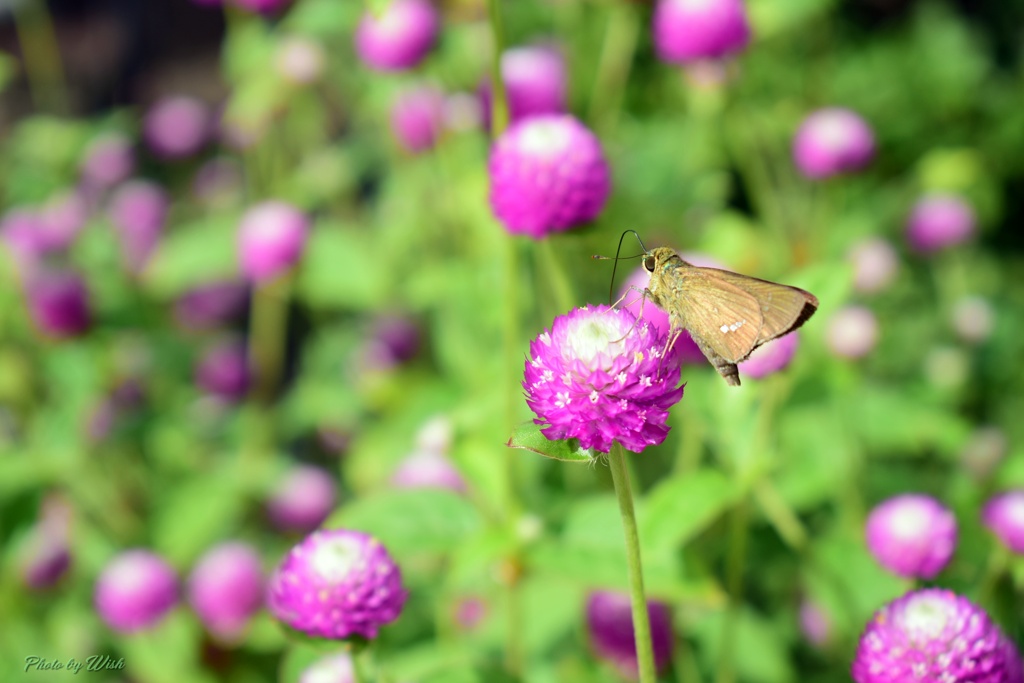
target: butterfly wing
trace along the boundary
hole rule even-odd
[[[763,325],[762,311],[757,299],[734,282],[719,276],[720,270],[688,266],[679,273],[679,284],[684,302],[682,309],[683,324],[707,356],[709,350],[727,362],[734,364],[745,359],[760,342]]]
[[[818,300],[813,294],[801,289],[727,271],[712,269],[716,271],[710,277],[730,283],[753,297],[759,304],[763,320],[763,324],[754,348],[779,337],[799,327],[810,318],[817,309],[819,304]]]

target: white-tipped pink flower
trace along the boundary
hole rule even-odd
[[[351,655],[346,650],[320,658],[303,670],[299,677],[299,683],[354,683],[356,679]]]
[[[333,478],[323,469],[307,465],[298,465],[289,470],[279,482],[267,503],[267,511],[271,521],[278,529],[289,531],[309,532],[319,526],[330,514],[337,500],[337,488]]]
[[[223,640],[232,641],[240,637],[252,616],[262,607],[264,599],[263,573],[259,556],[251,546],[242,542],[227,542],[212,548],[201,557],[190,574],[187,589],[190,604],[211,634]]]
[[[796,165],[803,175],[812,179],[821,179],[862,169],[872,160],[875,150],[875,141],[873,132],[861,116],[849,109],[834,107],[817,110],[808,116],[799,127],[793,142],[793,154]]]
[[[501,70],[506,93],[510,121],[514,122],[532,116],[564,113],[567,109],[567,69],[561,51],[553,45],[543,44],[511,48],[502,53]],[[485,121],[490,122],[493,96],[490,81],[485,81],[480,90]]]
[[[1024,555],[1024,488],[999,494],[990,499],[985,505],[982,512],[982,520],[986,527],[990,529],[1005,546],[1015,553]]]
[[[972,236],[976,228],[976,217],[973,209],[964,199],[956,195],[943,193],[935,193],[921,198],[914,206],[907,222],[907,238],[912,248],[919,252],[934,252],[964,242]]]
[[[569,115],[548,115],[529,118],[511,126],[493,145],[489,161],[490,201],[493,212],[511,234],[525,234],[539,240],[552,232],[564,231],[596,218],[604,206],[611,188],[610,171],[598,138],[577,120]]]
[[[826,343],[835,355],[844,358],[857,359],[865,356],[873,350],[877,342],[879,332],[877,318],[871,310],[862,306],[847,306],[833,315],[828,322],[826,332]]]
[[[163,99],[154,104],[147,114],[144,123],[143,135],[147,143],[156,154],[165,158],[174,159],[189,156],[197,152],[207,140],[211,131],[210,113],[206,105],[199,100],[188,96],[172,96]]]
[[[956,547],[957,533],[957,523],[952,512],[932,497],[919,494],[904,494],[888,499],[874,508],[868,518],[866,525],[866,540],[870,552],[883,567],[902,577],[932,579],[948,564]]]
[[[98,578],[95,586],[94,603],[99,616],[114,630],[124,633],[144,630],[155,626],[178,601],[177,577],[173,569],[159,556],[146,550],[136,549],[123,552],[109,563]]]
[[[445,98],[441,91],[431,86],[422,85],[401,93],[391,109],[391,128],[396,138],[404,149],[413,153],[423,152],[432,148],[442,132],[445,112]]]
[[[356,30],[355,39],[356,52],[362,61],[372,68],[387,71],[402,70],[412,68],[421,62],[433,46],[439,29],[439,20],[437,10],[429,0],[391,0],[380,16],[375,16],[368,11],[363,16]]]
[[[719,59],[743,50],[750,41],[750,29],[743,0],[658,0],[653,17],[653,36],[656,52],[661,59],[670,63],[683,64],[699,60]]]
[[[251,207],[243,216],[239,228],[239,248],[241,268],[244,275],[251,281],[258,283],[269,281],[286,272],[298,262],[304,250],[310,221],[303,213],[292,205],[279,201],[267,201]]]

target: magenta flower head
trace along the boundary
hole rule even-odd
[[[783,370],[789,365],[799,345],[799,333],[795,331],[755,349],[748,359],[738,364],[738,369],[744,376],[759,379]]]
[[[347,652],[340,652],[317,659],[300,674],[298,683],[355,683],[355,674],[351,655]]]
[[[567,70],[562,52],[552,45],[542,44],[508,49],[502,55],[501,70],[506,92],[510,121],[515,122],[528,117],[546,114],[559,114],[567,111]],[[484,121],[490,126],[492,101],[491,83],[485,80],[480,89]]]
[[[403,148],[412,153],[418,153],[431,149],[441,135],[445,114],[445,99],[440,90],[430,86],[418,86],[401,94],[393,105],[391,112],[391,128],[396,138]]]
[[[39,271],[32,274],[26,286],[26,294],[30,313],[35,326],[45,335],[58,339],[70,338],[83,333],[90,327],[92,319],[90,308],[88,291],[84,279],[76,273],[69,271]]]
[[[610,170],[597,137],[576,119],[568,115],[547,115],[529,118],[513,125],[493,144],[489,160],[490,200],[493,211],[509,232],[540,239],[552,232],[563,231],[596,218],[603,208],[610,191]]]
[[[372,343],[379,348],[379,352],[387,356],[390,363],[394,364],[406,362],[415,357],[420,348],[420,331],[418,325],[411,317],[397,313],[385,313],[376,318],[371,325],[371,333]]]
[[[915,683],[920,682],[967,683],[1019,683],[1023,680],[1020,656],[1012,643],[982,609],[965,598],[945,589],[930,588],[910,592],[882,607],[868,623],[861,637],[851,673],[855,683]]]
[[[879,332],[877,318],[871,310],[862,306],[848,306],[835,313],[828,322],[826,333],[826,342],[828,346],[835,355],[842,358],[857,359],[865,356],[872,351],[876,344]]]
[[[195,370],[195,382],[205,392],[227,402],[235,402],[244,398],[250,386],[250,375],[245,345],[239,341],[232,340],[218,343],[208,349],[200,359]]]
[[[682,398],[678,359],[672,355],[662,358],[668,339],[645,321],[638,322],[628,311],[600,306],[577,309],[555,319],[550,330],[546,330],[531,343],[523,384],[528,405],[537,416],[535,423],[544,427],[540,431],[549,439],[579,439],[581,447],[607,453],[616,440],[628,451],[640,452],[647,446],[662,443],[670,430],[667,425],[668,409]]]
[[[212,130],[210,113],[203,102],[188,96],[174,96],[161,99],[152,106],[145,117],[143,135],[150,148],[159,156],[169,159],[182,158],[196,153],[208,139]]]
[[[421,450],[414,452],[401,461],[391,478],[392,485],[399,489],[420,488],[432,488],[449,490],[458,493],[464,493],[466,489],[466,483],[459,472],[444,454],[431,450]]]
[[[933,579],[948,563],[956,547],[957,525],[953,513],[934,498],[920,494],[904,494],[890,498],[875,507],[869,515],[866,524],[866,540],[869,551],[882,566],[898,575],[909,578]]]
[[[70,532],[70,522],[73,512],[70,506],[60,498],[48,497],[44,503],[40,518],[32,528],[20,553],[21,574],[25,585],[34,590],[41,590],[54,586],[67,572],[70,567],[72,558],[69,540]]]
[[[356,52],[362,61],[372,68],[385,71],[395,71],[409,69],[420,63],[434,45],[439,28],[438,12],[430,0],[391,0],[379,17],[368,12],[364,14],[356,30],[355,39]]]
[[[114,630],[125,633],[144,630],[156,625],[178,601],[177,578],[173,569],[158,555],[142,549],[135,549],[124,552],[117,556],[104,568],[95,585],[94,603],[100,617]]]
[[[201,557],[190,574],[187,589],[189,602],[210,633],[223,640],[230,641],[238,639],[247,625],[250,618],[262,607],[264,600],[263,572],[260,559],[254,548],[244,542],[227,542],[212,548]]]
[[[195,330],[209,329],[232,319],[244,310],[247,298],[247,287],[240,282],[228,281],[219,281],[199,286],[185,293],[174,304],[174,316],[177,323],[186,329]]]
[[[27,275],[40,263],[42,257],[47,251],[44,227],[38,211],[34,208],[16,207],[6,212],[0,222],[0,237],[22,274]]]
[[[164,190],[153,182],[138,180],[122,184],[110,199],[109,214],[120,241],[123,261],[130,272],[137,273],[143,269],[159,243],[170,206],[170,199]]]
[[[676,64],[684,64],[698,60],[719,59],[743,50],[750,41],[750,29],[743,0],[659,0],[655,8],[653,18],[653,38],[657,55],[664,61]]]
[[[624,677],[635,681],[639,677],[630,599],[628,594],[611,591],[592,591],[588,597],[586,605],[586,621],[592,647],[597,655],[613,664]],[[649,600],[647,604],[653,650],[656,670],[662,671],[671,659],[673,638],[669,607],[660,601]]]
[[[70,247],[88,219],[89,207],[81,193],[74,190],[57,193],[39,208],[38,218],[40,222],[42,245],[46,251],[55,251],[64,250]]]
[[[289,470],[278,484],[267,503],[267,512],[273,525],[281,530],[307,532],[318,527],[330,514],[337,500],[337,489],[333,479],[324,469],[306,465],[298,465]]]
[[[972,207],[961,197],[951,194],[936,193],[921,198],[914,206],[907,223],[907,238],[912,248],[919,252],[934,252],[963,242],[972,236],[976,228],[976,218]]]
[[[89,187],[101,190],[110,188],[128,178],[134,170],[135,164],[132,141],[125,136],[117,132],[104,134],[95,138],[87,145],[80,164],[80,172],[83,180]]]
[[[398,619],[408,595],[402,584],[401,572],[385,548],[374,538],[362,532],[344,529],[317,530],[292,549],[271,577],[268,590],[268,607],[273,616],[288,626],[312,636],[333,639],[344,639],[355,636],[371,639],[375,638],[380,627]]]
[[[818,110],[809,115],[800,126],[793,141],[793,154],[795,163],[802,174],[811,179],[821,179],[862,169],[872,160],[875,150],[874,134],[863,118],[849,109],[833,107]]]
[[[997,495],[989,500],[985,505],[982,512],[982,520],[985,526],[991,530],[1003,544],[1013,552],[1019,554],[1024,554],[1024,489],[1019,489]]]
[[[899,258],[893,246],[885,240],[878,238],[870,238],[855,245],[848,253],[848,260],[853,264],[854,276],[853,285],[855,290],[862,293],[877,293],[887,288],[893,281],[897,274],[899,266]]]
[[[298,262],[304,250],[309,226],[308,218],[294,206],[280,201],[267,201],[251,207],[243,216],[239,228],[239,251],[242,270],[249,280],[259,283],[271,280],[287,271]]]

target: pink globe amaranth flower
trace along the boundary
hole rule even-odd
[[[355,35],[356,52],[361,60],[372,68],[385,71],[394,71],[408,69],[420,63],[434,45],[439,28],[439,18],[434,5],[428,0],[392,0],[380,16],[376,17],[369,12],[364,14],[357,27]]]
[[[564,113],[567,109],[567,71],[564,58],[560,50],[551,45],[534,45],[508,49],[501,56],[501,71],[506,93],[510,122],[515,122],[533,116]],[[493,95],[490,81],[484,81],[480,88],[481,105],[485,124],[490,128]]]
[[[586,606],[586,621],[591,644],[597,655],[613,664],[624,677],[635,681],[638,676],[638,668],[630,599],[627,593],[608,591],[593,591],[588,596]],[[653,650],[656,670],[662,671],[671,660],[673,637],[669,607],[660,601],[649,600],[647,604]]]
[[[706,59],[718,59],[742,51],[750,41],[750,28],[742,0],[659,0],[653,13],[653,40],[658,57],[669,63],[681,64]]]
[[[386,313],[376,317],[371,326],[371,336],[373,344],[379,347],[381,351],[387,355],[394,364],[406,362],[415,357],[420,348],[420,331],[418,325],[410,316],[398,313]]]
[[[403,92],[393,105],[391,112],[391,128],[396,138],[404,149],[413,153],[425,151],[433,147],[441,134],[443,126],[445,101],[444,96],[438,89],[428,86],[420,86]]]
[[[799,626],[805,638],[816,647],[825,647],[831,641],[833,633],[833,626],[830,618],[816,602],[806,598],[801,601],[799,609]]]
[[[930,681],[949,683],[1022,683],[1021,657],[1012,643],[982,609],[965,598],[945,589],[930,588],[910,592],[882,607],[868,623],[861,637],[851,672],[855,683],[914,683]]]
[[[93,139],[86,147],[80,165],[81,178],[89,187],[99,190],[108,189],[127,179],[134,170],[135,164],[132,141],[127,137],[119,133],[114,132],[101,135]]]
[[[86,283],[82,277],[72,271],[40,271],[32,274],[26,286],[26,294],[30,313],[35,326],[46,335],[58,339],[70,338],[82,334],[90,327],[92,320]]]
[[[956,547],[957,535],[957,525],[953,513],[934,498],[920,494],[903,494],[888,499],[875,507],[868,516],[865,529],[867,545],[870,552],[882,566],[896,574],[908,578],[933,579],[948,563]]]
[[[300,36],[290,36],[282,39],[277,48],[274,62],[278,72],[289,82],[295,85],[308,85],[319,80],[323,73],[326,63],[326,56],[322,47],[316,41]]]
[[[35,525],[22,551],[21,558],[21,576],[26,586],[35,590],[42,590],[53,586],[66,574],[71,564],[71,553],[67,530],[44,520]]]
[[[759,379],[783,370],[789,365],[799,346],[799,333],[794,331],[759,347],[752,352],[748,359],[738,364],[738,368],[741,374],[747,377]]]
[[[291,4],[292,0],[227,0],[240,8],[249,11],[264,14],[271,14],[279,11]]]
[[[483,122],[483,109],[480,99],[475,95],[465,92],[455,92],[446,97],[444,107],[444,124],[446,129],[456,132],[465,132],[479,129]]]
[[[402,584],[401,571],[382,544],[364,532],[342,529],[317,530],[290,551],[270,579],[267,600],[268,608],[273,616],[288,626],[312,636],[334,639],[344,639],[355,636],[371,639],[375,638],[380,627],[398,619],[408,595]]]
[[[852,263],[854,271],[853,285],[855,290],[862,293],[877,293],[887,288],[893,281],[897,274],[899,266],[899,258],[893,246],[888,242],[879,238],[870,238],[855,245],[848,253],[848,259]]]
[[[157,624],[178,601],[176,572],[159,556],[144,549],[132,549],[124,552],[117,556],[104,568],[95,585],[94,603],[99,615],[108,626],[117,631],[125,633],[145,630]]]
[[[155,103],[147,113],[143,125],[143,136],[150,148],[159,156],[169,159],[175,159],[189,156],[199,151],[209,137],[212,129],[210,113],[206,105],[198,99],[187,96],[173,96],[164,98]]]
[[[53,196],[39,208],[38,217],[40,224],[42,246],[45,251],[60,251],[70,247],[88,219],[89,208],[82,194],[74,190],[69,190]]]
[[[952,194],[935,193],[921,198],[913,208],[907,222],[907,238],[912,248],[919,252],[934,252],[964,242],[972,236],[976,228],[976,218],[973,208],[962,198]]]
[[[960,338],[972,344],[978,344],[988,339],[992,334],[995,324],[995,310],[986,298],[975,296],[968,296],[960,299],[954,304],[951,317],[954,329]]]
[[[299,677],[299,683],[355,683],[355,674],[351,655],[347,652],[340,652],[320,658],[303,670]]]
[[[827,344],[834,354],[840,357],[854,359],[863,357],[872,351],[876,344],[879,332],[877,319],[871,310],[862,306],[847,306],[832,316],[828,323],[826,331],[826,340]]]
[[[270,519],[276,528],[288,531],[308,532],[317,527],[329,516],[337,500],[337,488],[333,478],[324,469],[306,465],[298,465],[289,470],[278,484],[267,503],[267,511]]]
[[[266,201],[250,208],[242,217],[239,229],[239,247],[241,267],[247,278],[258,283],[269,281],[284,273],[297,263],[304,251],[309,225],[307,217],[292,205],[279,201]]]
[[[1024,554],[1024,489],[1020,489],[1002,493],[995,496],[986,503],[982,511],[982,520],[985,526],[990,529],[1005,546],[1013,552],[1019,554]]]
[[[174,304],[174,315],[176,322],[184,328],[192,330],[203,330],[213,328],[241,314],[245,308],[248,294],[248,287],[243,283],[232,281],[221,281],[202,285],[186,292]]]
[[[490,201],[493,212],[511,234],[525,234],[539,240],[552,232],[563,231],[596,218],[604,206],[610,191],[610,170],[597,137],[576,119],[568,115],[547,115],[529,118],[513,125],[493,144],[489,159]]]
[[[874,134],[862,117],[847,108],[832,107],[818,110],[809,115],[800,126],[793,141],[793,154],[795,163],[802,174],[811,179],[821,179],[862,169],[872,160],[875,150]]]
[[[466,489],[466,484],[460,473],[444,454],[430,450],[420,450],[412,453],[401,462],[391,477],[391,482],[394,487],[402,489],[419,488],[432,488],[449,490],[458,493],[464,493]]]
[[[223,341],[209,348],[200,359],[195,370],[195,382],[203,391],[227,402],[235,402],[244,398],[249,388],[251,378],[248,365],[247,350],[241,341]]]
[[[630,312],[601,305],[577,309],[555,319],[550,330],[546,330],[531,343],[523,382],[527,403],[537,416],[534,421],[548,439],[579,439],[581,447],[607,453],[615,440],[630,452],[641,452],[646,446],[660,444],[668,434],[668,409],[680,400],[684,389],[678,385],[680,373],[678,359],[672,355],[662,358],[668,339],[645,322],[638,322]]]
[[[138,273],[145,267],[159,243],[168,214],[170,203],[168,195],[159,185],[145,180],[136,180],[121,185],[111,197],[108,211],[120,242],[123,262],[130,273]]]
[[[264,600],[263,573],[259,556],[253,547],[243,542],[227,542],[212,548],[203,555],[192,570],[188,581],[187,590],[189,602],[208,630],[220,639],[231,641],[239,638],[253,615],[262,607]]]
[[[488,611],[486,602],[482,599],[478,597],[465,597],[457,602],[455,610],[455,620],[458,627],[465,631],[473,631],[478,627],[486,616]]]

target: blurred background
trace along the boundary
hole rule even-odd
[[[728,387],[699,353],[684,354],[682,401],[672,409],[668,440],[630,458],[649,596],[666,608],[660,680],[766,683],[848,681],[863,627],[880,606],[915,586],[944,586],[975,601],[1019,645],[1024,637],[1022,522],[994,523],[981,512],[993,495],[1024,488],[1024,152],[1024,3],[992,0],[730,0],[725,27],[699,13],[677,26],[665,3],[624,0],[224,0],[0,0],[0,669],[3,680],[64,680],[70,671],[26,671],[26,658],[124,661],[88,674],[95,681],[349,681],[352,674],[316,664],[345,647],[312,643],[285,631],[262,606],[260,584],[291,547],[320,525],[365,530],[381,540],[401,567],[410,596],[402,614],[375,642],[378,681],[613,681],[635,677],[635,666],[588,608],[597,592],[626,589],[625,559],[608,468],[553,461],[506,445],[516,426],[532,419],[521,385],[529,343],[572,307],[608,303],[612,256],[623,230],[636,229],[648,247],[672,246],[694,261],[809,289],[822,305],[795,337],[740,366],[741,388]],[[497,52],[513,126],[542,115],[571,113],[598,139],[612,181],[594,216],[524,227],[491,203],[491,140],[506,120],[490,79]],[[905,492],[929,495],[954,516],[959,533],[939,573],[899,573],[865,539],[865,521],[878,503]],[[171,578],[137,571],[142,626],[126,628],[96,598],[105,569],[133,548],[159,558]],[[568,189],[505,187],[528,209],[569,200],[572,178]],[[213,576],[197,569],[224,544],[242,544]],[[647,284],[635,261],[622,262],[613,288]],[[531,172],[540,161],[514,146],[510,162]],[[909,535],[931,544],[923,521]]]

